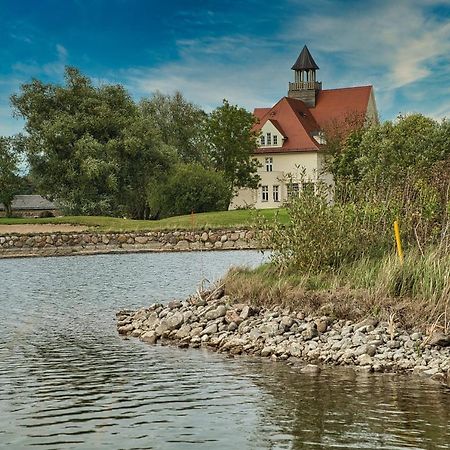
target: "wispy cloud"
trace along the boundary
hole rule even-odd
[[[55,47],[55,58],[49,62],[44,64],[40,64],[36,61],[18,62],[12,65],[13,72],[20,75],[20,77],[28,79],[32,77],[45,76],[53,79],[54,77],[59,78],[63,75],[65,65],[67,64],[68,56],[68,50],[63,46],[58,43]]]
[[[148,95],[156,91],[167,92],[181,91],[189,99],[209,110],[219,105],[224,98],[251,109],[255,106],[265,105],[273,101],[273,91],[279,96],[284,95],[287,87],[288,68],[283,75],[280,71],[280,61],[283,57],[272,51],[277,44],[257,38],[242,35],[238,36],[205,37],[197,39],[181,40],[177,42],[180,57],[179,61],[163,64],[154,68],[141,67],[124,70],[118,78],[123,78],[130,89],[137,95]]]

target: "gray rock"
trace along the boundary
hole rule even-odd
[[[238,326],[236,323],[237,322],[232,322],[230,323],[229,323],[228,327],[228,331],[233,331],[237,330]]]
[[[273,352],[273,351],[272,347],[264,347],[261,352],[261,356],[264,357],[270,356]]]
[[[166,318],[167,326],[169,330],[173,330],[178,328],[182,325],[184,320],[183,315],[182,313],[178,312],[176,312],[176,313]]]
[[[199,326],[195,326],[197,327],[193,327],[190,333],[190,336],[193,337],[199,336],[203,330],[203,327]]]
[[[360,365],[365,366],[370,366],[373,364],[373,360],[372,357],[367,354],[363,354],[357,358]]]
[[[218,327],[216,323],[213,323],[205,328],[200,334],[200,336],[210,335],[218,332]]]
[[[294,321],[291,317],[287,316],[283,316],[281,319],[281,326],[282,324],[285,328],[290,329],[294,323]]]
[[[400,342],[399,342],[395,340],[389,340],[386,344],[388,348],[393,349],[398,349],[400,346]]]
[[[314,375],[318,375],[321,371],[320,367],[317,365],[311,364],[309,364],[300,369],[300,372],[304,374]]]
[[[156,312],[152,312],[143,323],[147,328],[153,330],[158,326],[160,322],[158,316]]]
[[[225,305],[219,305],[216,309],[209,311],[205,314],[205,318],[208,320],[214,320],[218,318],[222,317],[226,315],[227,309]]]
[[[167,331],[169,331],[169,327],[166,319],[163,319],[156,328],[155,331],[156,332],[158,336],[160,336]]]
[[[249,334],[249,338],[252,340],[256,340],[263,335],[261,333],[258,329],[255,328],[251,330]]]
[[[183,339],[189,336],[191,331],[191,326],[188,324],[183,324],[177,332],[176,334],[176,338],[179,339]]]
[[[240,314],[240,317],[243,319],[241,320],[245,320],[253,314],[253,311],[251,307],[247,305],[245,305],[242,310]]]
[[[144,342],[151,344],[155,344],[157,340],[158,336],[156,332],[154,331],[148,331],[140,336],[140,339]]]
[[[319,333],[323,333],[327,331],[329,324],[328,318],[324,317],[322,317],[322,318],[315,321],[316,326]]]
[[[309,324],[306,329],[302,332],[302,336],[303,336],[305,340],[309,340],[314,338],[318,336],[318,331],[316,327],[316,324]]]
[[[439,331],[440,332],[435,332],[430,338],[428,342],[428,344],[432,346],[436,346],[445,347],[450,346],[450,335],[446,335],[443,333]]]
[[[294,342],[290,344],[289,348],[289,352],[292,356],[297,357],[301,357],[303,348],[302,345],[297,342]]]
[[[132,324],[129,324],[118,328],[119,335],[120,334],[127,334],[133,330],[134,328]]]
[[[279,330],[279,326],[277,322],[265,322],[267,323],[263,323],[260,327],[260,332],[268,335],[271,336],[275,335],[278,331]]]

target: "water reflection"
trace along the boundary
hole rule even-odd
[[[231,359],[204,351],[148,346],[136,340],[122,340],[115,331],[115,310],[124,307],[138,307],[154,301],[164,301],[189,294],[203,278],[213,279],[221,275],[231,263],[260,263],[262,256],[256,252],[222,252],[216,253],[109,255],[82,257],[0,261],[0,272],[5,282],[0,285],[0,321],[3,331],[0,335],[0,445],[9,449],[38,448],[53,449],[134,448],[176,449],[249,449],[390,448],[448,448],[449,393],[441,388],[410,377],[366,377],[346,371],[324,371],[317,377],[305,376],[286,366],[242,358]]]
[[[254,383],[267,393],[271,393],[271,401],[267,404],[264,413],[263,423],[270,423],[281,428],[288,439],[292,438],[292,448],[299,449],[346,448],[394,449],[407,448],[437,448],[448,449],[450,445],[450,392],[432,382],[414,377],[401,375],[372,375],[357,373],[350,369],[339,368],[327,369],[317,376],[299,374],[298,369],[267,362],[252,363],[257,367],[258,376],[253,379]]]

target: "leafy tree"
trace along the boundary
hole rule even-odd
[[[222,210],[226,210],[231,199],[230,192],[223,176],[218,172],[208,169],[197,163],[191,164],[182,164],[178,165],[169,177],[166,183],[160,184],[160,200],[161,216],[166,216],[187,214],[193,211],[197,213]]]
[[[427,170],[437,161],[443,158],[447,150],[442,146],[441,126],[435,121],[420,114],[414,114],[407,116],[400,116],[396,122],[389,121],[379,125],[369,127],[362,137],[360,145],[360,155],[356,162],[365,185],[376,185],[389,188],[393,186],[400,185],[409,178],[417,176]]]
[[[155,215],[149,205],[155,203],[151,196],[155,194],[155,187],[163,183],[167,179],[167,174],[176,162],[177,156],[173,148],[162,143],[157,128],[151,118],[139,116],[134,123],[129,126],[125,132],[123,150],[120,154],[119,163],[120,169],[119,174],[119,183],[121,187],[119,194],[119,203],[123,205],[124,212],[132,217],[147,219]]]
[[[142,115],[153,120],[160,133],[162,139],[164,143],[175,148],[178,155],[181,161],[187,163],[197,162],[204,163],[208,162],[204,137],[204,126],[206,118],[206,113],[195,105],[185,99],[181,93],[177,91],[174,95],[167,95],[157,92],[149,99],[142,99],[139,105]]]
[[[143,121],[138,108],[121,85],[93,86],[91,80],[74,68],[68,67],[65,72],[65,86],[45,84],[38,80],[22,85],[20,94],[11,96],[16,113],[26,120],[25,128],[28,134],[25,144],[32,175],[40,192],[55,199],[67,211],[78,214],[130,214],[134,217],[144,217],[146,194],[145,183],[159,171],[166,169],[167,163],[163,163],[165,148],[155,131],[155,125],[147,121],[148,130],[144,129]]]
[[[11,208],[14,197],[20,191],[21,185],[21,178],[19,175],[19,165],[20,161],[19,154],[14,144],[14,139],[7,137],[0,137],[0,202],[4,205],[7,217],[11,217],[12,213],[12,209]]]
[[[257,147],[257,142],[258,134],[253,130],[256,120],[253,114],[238,106],[230,105],[228,101],[223,100],[223,104],[212,112],[209,117],[206,127],[206,135],[210,153],[215,169],[223,173],[231,193],[239,188],[244,187],[254,188],[258,187],[259,177],[256,172],[258,167],[257,161],[252,158],[252,156]]]

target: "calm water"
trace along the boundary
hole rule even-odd
[[[406,377],[354,375],[350,370],[326,370],[317,377],[305,376],[284,365],[243,358],[232,359],[206,351],[144,345],[137,340],[122,340],[115,331],[115,311],[124,307],[135,307],[182,297],[193,291],[203,279],[212,280],[222,275],[231,264],[259,264],[263,257],[258,252],[219,252],[211,253],[138,254],[8,260],[0,260],[0,447],[11,449],[293,449],[404,449],[450,449],[450,394],[448,390],[417,378]]]

